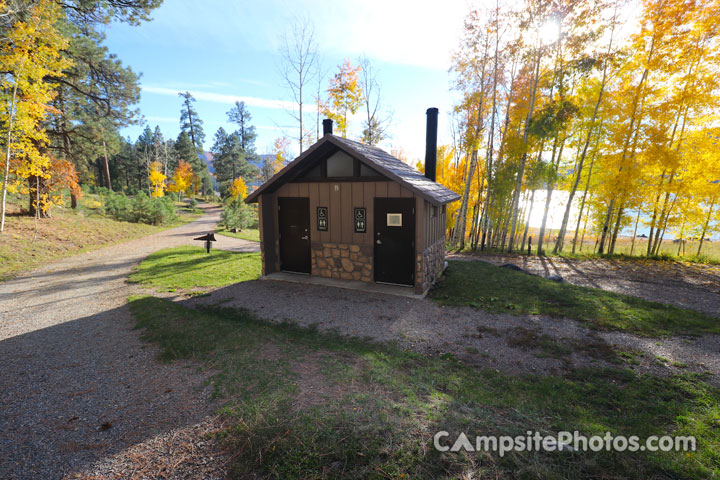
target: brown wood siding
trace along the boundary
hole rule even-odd
[[[276,264],[278,260],[276,249],[277,229],[277,217],[276,213],[277,209],[276,203],[274,195],[269,195],[265,194],[259,196],[259,202],[260,236],[263,247],[265,262],[265,273],[269,274],[276,271]]]
[[[426,234],[425,236],[427,221],[425,214],[425,207],[426,201],[420,197],[415,197],[416,201],[415,203],[416,219],[416,255],[424,250],[426,243]]]
[[[329,189],[327,185],[323,184],[315,184],[318,189],[318,202],[317,206],[329,207]],[[322,242],[330,242],[330,235],[329,230],[327,231],[319,232],[318,240]],[[315,223],[315,229],[317,226],[317,212],[316,207],[314,210],[311,202],[311,223]]]
[[[352,187],[353,183],[340,183],[341,204],[341,243],[345,243],[348,244],[353,242],[354,223],[353,214]]]
[[[351,224],[352,236],[352,244],[363,244],[366,240],[366,234],[359,233],[354,233],[354,208],[365,208],[367,212],[369,210],[364,201],[364,186],[354,182],[351,186],[352,191],[351,200],[352,205],[351,210],[353,217],[351,217],[352,225]],[[366,233],[368,232],[368,228],[367,219],[366,220]]]
[[[273,195],[277,197],[306,197],[310,198],[311,234],[311,241],[366,245],[373,245],[374,225],[373,198],[380,197],[417,198],[416,207],[416,249],[421,252],[420,245],[424,244],[424,216],[424,200],[415,196],[413,192],[396,183],[388,181],[366,182],[324,182],[288,183],[279,188]],[[354,233],[354,208],[366,208],[366,233]],[[329,211],[329,227],[327,232],[317,231],[317,206],[327,206]],[[274,231],[277,236],[277,215],[274,215]],[[338,192],[334,189],[338,185]]]
[[[426,201],[423,201],[425,211],[423,216],[425,223],[423,238],[423,249],[429,248],[438,241],[445,239],[445,216],[442,212],[442,207],[437,207],[437,215],[433,217],[433,205]]]

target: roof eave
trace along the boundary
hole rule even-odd
[[[313,153],[318,148],[328,142],[332,135],[326,135],[295,159],[284,167],[258,188],[244,199],[244,202],[248,204],[257,202],[260,195],[279,180],[299,163]]]

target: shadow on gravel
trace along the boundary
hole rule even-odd
[[[191,369],[159,364],[156,359],[157,349],[144,344],[139,348],[138,333],[131,330],[126,306],[0,341],[0,363],[2,370],[0,377],[0,479],[56,479],[80,470],[93,462],[162,433],[196,424],[214,409],[207,403],[207,395],[197,395],[205,377]]]

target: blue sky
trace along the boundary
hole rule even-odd
[[[440,108],[440,143],[448,143],[450,139],[448,113],[452,106],[451,77],[448,71],[452,51],[458,44],[467,7],[464,1],[434,2],[422,0],[408,1],[351,0],[342,2],[269,0],[253,2],[167,0],[153,15],[153,20],[138,27],[116,24],[108,26],[106,45],[127,65],[141,73],[142,96],[139,106],[150,128],[159,125],[166,137],[176,137],[179,131],[180,100],[176,92],[188,90],[196,96],[198,113],[204,122],[206,137],[205,148],[210,149],[214,132],[221,126],[229,130],[236,129],[227,122],[225,113],[235,100],[245,100],[250,109],[258,133],[257,148],[260,153],[269,152],[276,137],[295,134],[295,124],[287,110],[291,97],[280,76],[278,50],[281,34],[296,17],[305,16],[313,22],[321,60],[327,70],[334,73],[345,57],[356,64],[359,56],[366,55],[378,72],[384,106],[393,112],[393,121],[389,131],[390,137],[382,146],[388,149],[401,146],[412,158],[422,158],[424,149],[425,110],[429,107]],[[131,126],[122,131],[135,140],[144,126]],[[351,138],[359,136],[360,120],[351,123]]]

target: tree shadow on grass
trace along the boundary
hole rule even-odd
[[[431,296],[442,303],[454,305],[470,305],[493,312],[506,312],[521,315],[532,313],[568,318],[584,322],[594,328],[603,329],[615,329],[648,336],[677,335],[709,333],[720,333],[720,327],[716,319],[695,311],[598,289],[557,282],[504,269],[481,262],[452,262],[440,284],[431,292]]]
[[[175,287],[170,285],[164,285],[163,280],[175,277],[180,288],[185,282],[184,278],[187,277],[194,280],[198,287],[211,286],[216,284],[212,280],[209,285],[200,284],[199,277],[206,274],[213,275],[212,268],[227,267],[228,263],[250,257],[258,257],[258,253],[252,252],[246,253],[217,250],[212,250],[210,254],[195,247],[181,247],[177,249],[162,250],[151,255],[143,261],[136,271],[130,275],[129,280],[135,283],[145,283],[153,286],[160,286]],[[188,255],[195,255],[191,258],[187,258]]]
[[[688,375],[662,379],[621,369],[585,369],[554,377],[510,376],[490,370],[477,370],[450,357],[430,358],[400,350],[386,344],[376,344],[288,324],[270,324],[241,311],[213,308],[194,311],[156,299],[147,298],[134,301],[133,309],[144,314],[147,339],[159,343],[170,359],[192,356],[219,369],[216,385],[222,382],[228,404],[224,411],[229,426],[223,435],[227,447],[235,457],[235,474],[289,478],[327,477],[456,478],[469,475],[508,478],[705,478],[720,466],[720,433],[712,426],[720,413],[720,391],[704,383],[700,377]],[[684,452],[512,452],[503,457],[491,452],[441,453],[432,448],[434,432],[449,431],[445,444],[463,431],[473,440],[475,435],[525,436],[528,429],[546,435],[577,430],[585,435],[636,435],[643,440],[653,434],[697,435],[698,451],[687,456]],[[308,353],[323,354],[344,368],[327,368],[327,380],[337,392],[347,391],[343,398],[297,410],[292,408],[297,378],[286,366],[302,361]],[[268,345],[275,345],[272,361],[256,353]]]

